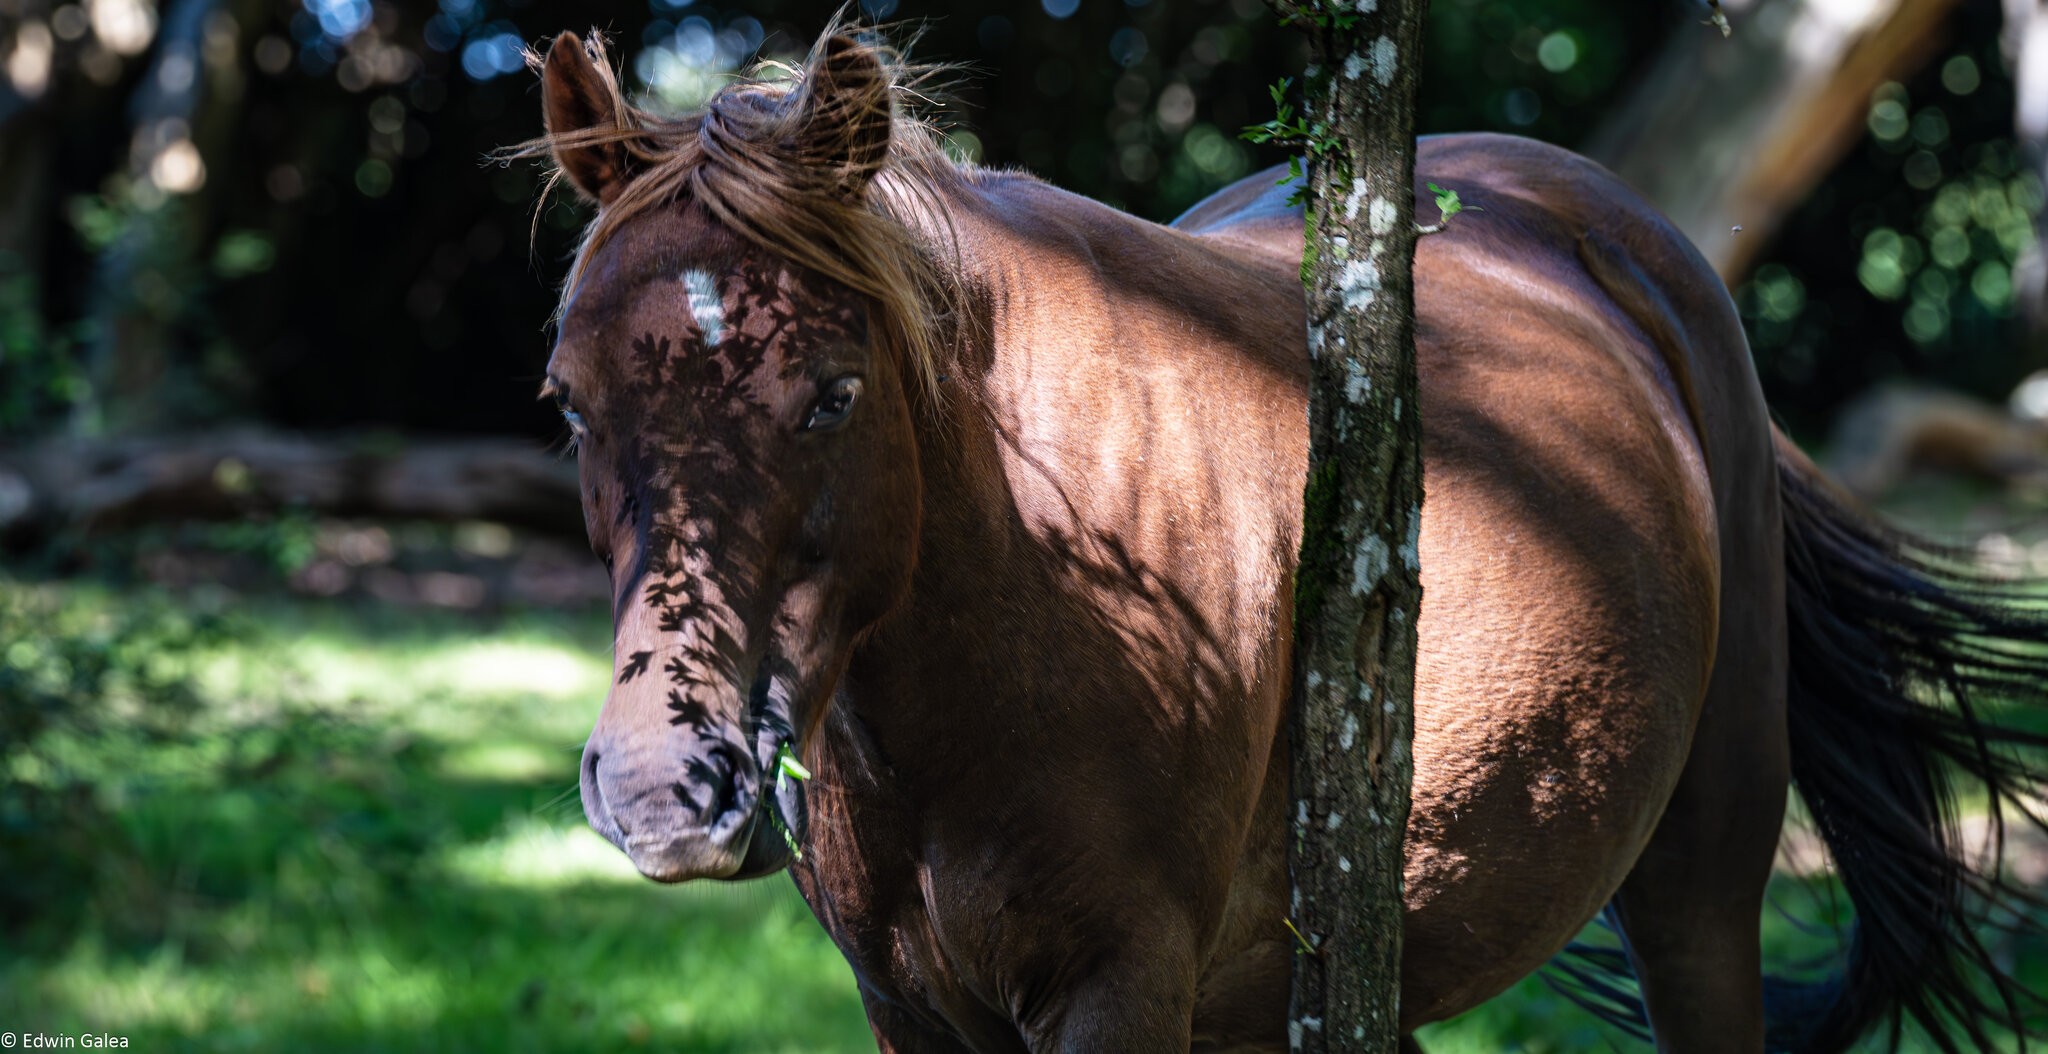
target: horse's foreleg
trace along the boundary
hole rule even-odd
[[[1759,919],[1784,812],[1789,776],[1789,750],[1786,737],[1783,604],[1770,604],[1775,588],[1733,591],[1724,605],[1716,666],[1681,779],[1649,843],[1614,899],[1641,983],[1660,1052],[1762,1052],[1764,1040]]]
[[[931,1028],[900,1008],[873,994],[863,986],[859,992],[880,1054],[973,1054],[973,1049],[951,1036]]]
[[[1109,1050],[1134,1054],[1185,1054],[1190,1049],[1194,1000],[1193,971],[1174,964],[1175,955],[1160,960],[1098,969],[1092,977],[1045,1001],[1043,1011],[1022,1027],[1032,1054],[1090,1054]]]

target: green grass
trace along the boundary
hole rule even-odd
[[[191,658],[206,704],[178,736],[108,733],[54,745],[51,765],[95,784],[118,829],[101,835],[97,886],[67,919],[49,918],[0,944],[0,1027],[48,1032],[107,1031],[144,1050],[558,1051],[646,1048],[689,1052],[872,1050],[849,971],[784,878],[743,885],[654,886],[584,826],[575,790],[580,743],[603,697],[609,669],[605,613],[477,619],[274,601],[244,614],[245,638]],[[68,604],[123,604],[126,597],[72,589]]]
[[[608,626],[604,611],[477,616],[272,599],[234,613],[235,633],[170,661],[199,689],[200,707],[170,730],[122,719],[89,734],[58,734],[6,778],[50,781],[64,775],[91,785],[111,827],[79,832],[95,878],[22,933],[0,933],[0,1030],[112,1032],[147,1050],[828,1052],[873,1050],[848,969],[783,877],[742,885],[654,886],[584,825],[575,790],[579,748],[608,686]],[[1424,1034],[1432,1053],[1639,1049],[1531,977],[1501,998]],[[1793,962],[1826,952],[1831,943],[1771,914],[1761,921],[1774,957]],[[39,587],[88,615],[136,608],[147,595],[71,585]],[[2048,987],[2038,947],[2024,957],[2031,975]],[[1811,917],[1787,878],[1780,899]],[[42,862],[7,863],[11,881]]]

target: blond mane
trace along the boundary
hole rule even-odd
[[[870,297],[879,309],[880,330],[902,349],[912,373],[935,398],[949,334],[967,309],[942,192],[963,184],[968,174],[941,149],[941,136],[926,118],[933,83],[945,67],[911,65],[894,49],[866,38],[858,45],[878,59],[887,79],[890,130],[888,157],[864,193],[851,197],[830,177],[834,168],[811,154],[796,126],[800,116],[791,101],[824,60],[826,42],[848,30],[838,23],[828,28],[798,67],[766,62],[717,90],[700,110],[675,117],[661,116],[634,105],[621,89],[601,37],[593,34],[588,44],[617,118],[612,126],[551,132],[505,152],[508,158],[554,158],[560,151],[612,144],[622,147],[634,174],[586,227],[561,294],[564,306],[574,297],[593,254],[636,217],[681,201],[696,203],[748,242]],[[565,175],[551,167],[541,203]],[[529,64],[539,70],[540,57],[529,52]]]

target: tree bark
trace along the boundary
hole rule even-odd
[[[1875,0],[1852,4],[1829,0],[1759,0],[1747,5],[1729,4],[1735,31],[1729,40],[1707,27],[1677,33],[1649,69],[1650,73],[1587,142],[1584,152],[1611,168],[1663,210],[1731,284],[1744,275],[1783,219],[1856,141],[1866,122],[1872,92],[1886,81],[1906,76],[1939,52],[1948,16],[1957,0]]]
[[[1409,806],[1415,637],[1420,598],[1418,547],[1421,510],[1420,432],[1414,359],[1414,116],[1426,0],[1284,5],[1282,12],[1311,36],[1311,66],[1304,83],[1310,135],[1308,225],[1303,276],[1308,298],[1310,456],[1295,612],[1296,677],[1292,719],[1294,835],[1290,840],[1293,923],[1305,948],[1297,955],[1289,1020],[1291,1047],[1305,1052],[1398,1050],[1404,834]]]
[[[2048,0],[2004,0],[2005,23],[2001,45],[2014,75],[2015,111],[2015,136],[2026,164],[2048,185]],[[2048,240],[2048,209],[2035,214],[2036,240],[2022,252],[2013,269],[2014,293],[2028,330],[2024,337],[2028,349],[2038,356],[2048,349],[2048,257],[2044,257],[2044,240]]]

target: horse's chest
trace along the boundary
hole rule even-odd
[[[875,1003],[924,1030],[967,1038],[976,1049],[1000,1050],[1015,1044],[1016,1033],[1007,1015],[994,1011],[993,987],[983,983],[984,949],[966,920],[980,912],[978,889],[961,896],[959,883],[934,883],[922,818],[925,813],[892,783],[886,755],[875,752],[857,724],[844,718],[828,723],[828,746],[806,799],[808,852],[791,873],[818,920],[851,965],[879,1029]]]
[[[957,938],[949,942],[946,934],[957,933],[968,920],[932,910],[922,867],[908,862],[893,867],[865,856],[827,859],[818,853],[810,866],[795,871],[798,885],[824,927],[850,963],[878,1026],[884,1017],[969,1042],[975,1049],[1000,1050],[1017,1044],[1015,1026],[973,963],[960,960]],[[874,1014],[876,1002],[889,1008],[883,1016]]]

